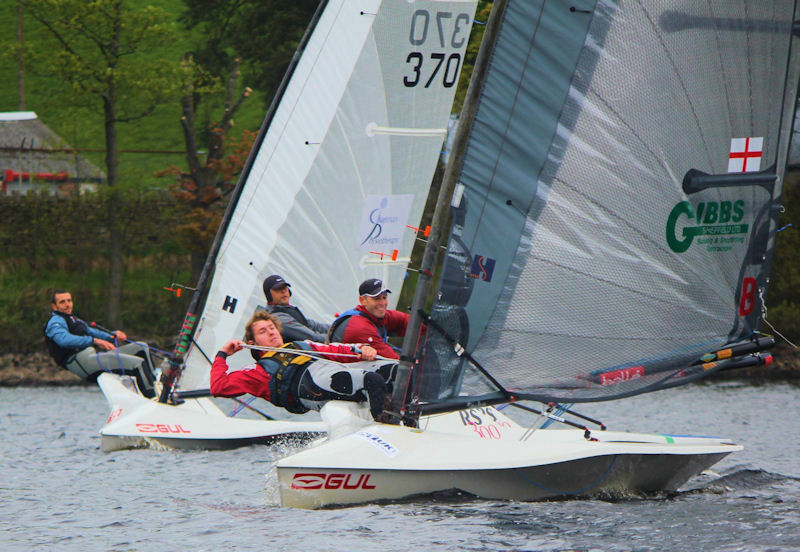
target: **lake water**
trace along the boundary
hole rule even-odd
[[[186,452],[141,450],[101,453],[98,431],[108,415],[108,405],[98,388],[0,388],[0,551],[25,550],[178,550],[363,551],[596,550],[685,550],[800,551],[800,403],[798,386],[787,384],[754,385],[728,382],[715,382],[650,394],[622,401],[581,406],[580,411],[603,420],[610,429],[715,435],[735,438],[746,450],[727,457],[713,468],[719,475],[701,475],[676,496],[619,501],[579,500],[530,503],[473,500],[461,503],[446,499],[426,502],[365,506],[319,511],[302,511],[279,507],[275,484],[274,460],[289,451],[258,446],[223,452]]]

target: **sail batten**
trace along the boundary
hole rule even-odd
[[[794,0],[682,3],[678,9],[655,0],[576,2],[572,11],[559,2],[509,0],[475,115],[459,180],[464,193],[454,205],[451,235],[439,290],[430,315],[450,337],[431,332],[420,359],[429,375],[419,379],[417,394],[425,400],[488,392],[468,362],[450,350],[454,340],[503,385],[520,396],[563,401],[604,400],[672,386],[720,368],[686,369],[694,360],[729,343],[745,341],[758,334],[767,285],[800,66],[791,28],[798,11]]]

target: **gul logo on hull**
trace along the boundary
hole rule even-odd
[[[184,428],[179,424],[172,425],[166,424],[137,423],[135,426],[140,433],[157,433],[180,434],[184,434],[191,433],[191,431]]]
[[[354,474],[332,473],[328,474],[322,473],[298,473],[294,475],[291,486],[292,489],[303,490],[330,489],[329,490],[343,489],[347,490],[364,489],[368,490],[377,488],[369,483],[371,474],[361,474],[357,476]]]

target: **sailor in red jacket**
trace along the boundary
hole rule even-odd
[[[258,363],[230,373],[226,358],[245,347],[241,340],[228,341],[218,352],[211,369],[210,389],[213,396],[233,397],[248,393],[265,399],[292,412],[302,413],[312,409],[318,410],[329,400],[342,400],[360,402],[368,399],[372,416],[378,420],[389,400],[387,383],[394,371],[396,363],[364,363],[358,366],[345,367],[340,364],[376,359],[376,349],[368,345],[323,344],[307,341],[297,341],[284,344],[281,334],[281,321],[274,315],[258,309],[247,323],[245,330],[245,339],[248,344],[271,348],[266,351],[253,350]]]
[[[352,309],[341,314],[331,325],[328,335],[328,342],[351,343],[363,343],[368,344],[375,348],[379,355],[388,358],[399,359],[398,350],[390,345],[387,341],[389,336],[404,336],[409,320],[409,314],[400,311],[388,309],[388,294],[392,291],[387,289],[381,279],[367,279],[359,287],[359,305]]]

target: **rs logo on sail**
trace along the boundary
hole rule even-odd
[[[710,243],[714,237],[740,234],[744,234],[748,232],[749,225],[740,223],[744,216],[744,199],[733,201],[712,201],[698,204],[696,209],[687,201],[679,202],[671,211],[667,221],[666,230],[666,238],[670,249],[676,253],[682,253],[688,250],[696,237],[707,236],[706,243]],[[679,236],[677,230],[678,222],[684,217],[694,221],[698,226],[685,226]],[[725,238],[723,243],[736,241],[743,242],[744,238]],[[724,250],[728,248],[716,248],[711,250]]]
[[[330,489],[344,489],[348,490],[361,489],[376,489],[375,485],[369,485],[370,474],[360,474],[356,480],[355,474],[330,473],[331,474],[317,473],[296,473],[293,478],[291,488],[301,490]]]

